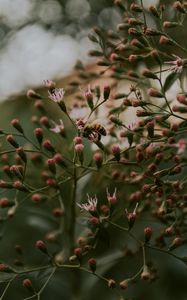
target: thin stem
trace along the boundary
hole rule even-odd
[[[6,286],[0,298],[0,300],[3,300],[4,297],[11,284],[13,281],[17,276],[18,275],[16,275],[12,277]]]

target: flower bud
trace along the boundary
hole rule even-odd
[[[128,57],[128,59],[130,63],[134,63],[139,61],[143,59],[144,57],[142,55],[138,55],[132,54]]]
[[[62,155],[60,153],[56,153],[53,158],[56,164],[60,165],[62,167],[67,167],[67,165],[64,161]]]
[[[112,153],[117,161],[120,161],[121,153],[120,155],[121,150],[119,146],[118,145],[114,145],[112,148]]]
[[[2,208],[6,208],[11,206],[14,204],[10,201],[9,200],[9,199],[5,197],[4,197],[0,199],[0,207]]]
[[[13,185],[10,183],[3,180],[0,180],[0,188],[3,188],[8,189],[9,187],[9,189],[13,188]]]
[[[76,256],[79,261],[82,255],[82,248],[78,247],[74,249],[74,253]]]
[[[158,79],[157,75],[150,71],[151,70],[145,69],[142,71],[142,75],[145,77],[153,79]]]
[[[157,89],[151,88],[149,89],[148,90],[148,95],[151,97],[162,98],[163,96],[163,94],[159,91],[155,90]]]
[[[113,115],[110,116],[110,121],[117,125],[121,126],[122,124],[123,126],[123,122],[119,119],[117,118]]]
[[[45,254],[49,255],[48,254],[48,253],[46,245],[42,240],[38,240],[37,242],[36,240],[35,247]]]
[[[16,149],[16,152],[20,158],[21,158],[24,163],[27,163],[27,157],[25,152],[23,148],[21,147],[20,147]]]
[[[34,202],[38,203],[42,201],[42,195],[38,194],[39,193],[34,193],[31,198],[33,202]]]
[[[48,129],[50,128],[49,120],[47,116],[42,116],[40,119],[40,124],[42,124],[44,126]]]
[[[149,12],[151,12],[155,17],[159,18],[160,16],[158,11],[156,7],[152,5],[150,6],[149,7]]]
[[[88,264],[92,272],[95,273],[97,265],[96,260],[94,258],[90,258],[88,261]]]
[[[108,99],[110,95],[110,90],[111,92],[110,86],[106,85],[107,86],[104,86],[103,96],[105,101],[108,100]]]
[[[56,174],[56,170],[55,161],[52,157],[51,159],[48,159],[47,162],[48,167],[50,171],[54,174]]]
[[[160,66],[161,62],[161,61],[158,51],[154,49],[154,50],[151,51],[150,54],[151,57],[156,60],[156,61]]]
[[[129,228],[130,230],[132,228],[134,224],[137,217],[137,215],[134,211],[133,213],[129,213],[128,212],[127,217]]]
[[[163,27],[166,28],[174,28],[178,26],[179,24],[176,22],[172,22],[166,21],[164,22],[163,23]]]
[[[151,274],[147,265],[144,265],[143,270],[140,276],[142,278],[140,279],[147,280],[151,278]]]
[[[14,136],[10,134],[11,135],[7,135],[6,139],[8,143],[9,142],[14,148],[18,148],[19,146],[19,144],[15,141]]]
[[[154,121],[151,121],[147,123],[146,126],[148,132],[148,136],[151,138],[155,137],[154,136]]]
[[[27,187],[25,186],[24,185],[20,180],[18,180],[13,183],[13,187],[18,190],[25,192],[28,192],[29,191]]]
[[[46,184],[51,187],[56,188],[58,187],[58,182],[53,178],[49,178],[46,180]]]
[[[162,45],[173,45],[173,44],[172,40],[163,35],[160,37],[159,44]]]
[[[93,218],[92,216],[89,220],[89,224],[93,225],[97,227],[100,223],[100,222],[99,218],[93,216]]]
[[[11,121],[11,125],[19,132],[23,134],[24,132],[22,126],[21,127],[20,123],[18,119],[14,119]]]
[[[43,141],[42,144],[43,147],[50,152],[54,152],[55,150],[53,146],[52,145],[50,140],[47,139]]]
[[[131,35],[132,35],[136,37],[138,37],[142,35],[142,33],[135,28],[129,28],[128,30],[128,34]]]
[[[30,292],[34,292],[33,285],[32,286],[32,282],[29,278],[25,278],[27,279],[24,279],[22,283],[23,287],[27,288]]]
[[[87,91],[86,93],[85,91],[85,96],[87,103],[91,110],[93,110],[94,106],[93,98],[93,94],[89,91]]]
[[[34,133],[36,137],[39,144],[40,146],[43,140],[43,132],[42,128],[35,128]]]
[[[128,279],[121,281],[119,284],[121,289],[127,289],[129,285],[130,279]]]
[[[64,212],[61,208],[57,207],[58,208],[54,208],[52,212],[55,217],[57,218],[61,218],[64,214]]]
[[[144,49],[145,47],[146,46],[139,41],[140,40],[133,38],[135,39],[132,39],[130,43],[131,45],[136,47],[140,49]]]
[[[144,231],[145,243],[148,243],[150,240],[153,233],[153,231],[151,227],[147,227],[143,229],[145,230]]]
[[[161,35],[161,32],[157,30],[151,28],[147,28],[145,32],[146,35],[148,36],[152,36],[152,37]]]
[[[84,160],[83,155],[84,145],[82,144],[76,144],[75,147],[75,151],[78,155],[79,159],[82,165],[83,162],[83,158]]]
[[[10,267],[3,263],[0,263],[0,272],[5,272],[10,273],[14,271],[10,268]]]
[[[181,237],[175,237],[170,245],[168,249],[170,251],[182,245],[183,243],[183,241]]]
[[[102,166],[103,161],[103,157],[101,153],[100,152],[96,152],[93,157],[93,159],[95,162],[98,169]]]
[[[30,89],[30,90],[27,91],[27,94],[26,94],[29,99],[42,99],[41,95],[35,92],[35,91]]]

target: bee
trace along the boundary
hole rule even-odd
[[[83,136],[89,139],[89,140],[96,141],[100,141],[102,135],[105,136],[106,136],[107,132],[106,134],[106,128],[105,130],[104,126],[99,123],[91,123],[93,124],[89,124],[84,127]]]

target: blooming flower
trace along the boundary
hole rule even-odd
[[[116,195],[117,191],[116,187],[115,189],[113,193],[114,194],[110,194],[108,190],[108,187],[106,191],[107,195],[107,199],[110,205],[111,203],[112,205],[116,204],[117,200],[117,196]]]
[[[174,65],[170,68],[170,72],[171,71],[175,73],[180,73],[182,71],[184,64],[184,60],[178,56],[173,54],[173,56],[175,59],[175,60],[164,62],[167,64],[169,64]]]
[[[61,119],[59,120],[60,124],[58,124],[53,121],[54,127],[50,129],[52,132],[57,133],[63,133],[64,131],[64,125],[62,120]]]
[[[48,80],[43,80],[43,82],[46,87],[51,89],[52,87],[54,89],[56,84],[55,83],[54,81],[50,80],[46,79]]]
[[[63,99],[65,92],[63,88],[56,88],[51,91],[48,91],[49,97],[51,100],[58,103],[59,102],[62,100],[63,100]]]
[[[96,194],[94,198],[92,198],[87,194],[88,201],[86,202],[88,203],[81,204],[77,203],[77,204],[81,209],[82,212],[84,210],[90,212],[94,212],[96,211],[98,199],[97,200]]]

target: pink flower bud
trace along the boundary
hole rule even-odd
[[[163,97],[163,94],[155,89],[154,88],[150,88],[149,90],[148,88],[148,94],[150,97],[154,97],[161,98]]]
[[[120,155],[121,150],[119,146],[118,145],[114,145],[111,150],[112,150],[112,153],[117,161],[120,161],[121,153]]]
[[[82,144],[82,137],[78,136],[76,136],[73,141],[74,141],[74,144],[77,145],[78,144]]]
[[[18,119],[14,119],[11,121],[11,125],[16,129],[18,129],[16,130],[23,134],[24,132],[22,126],[21,127],[20,123]]]
[[[79,153],[83,153],[84,147],[84,145],[82,144],[76,144],[75,147],[75,152],[81,154]]]
[[[46,254],[48,254],[48,253],[46,245],[42,240],[38,240],[37,242],[36,240],[35,247],[41,251],[42,252]]]
[[[94,258],[90,258],[88,261],[88,264],[92,272],[95,273],[97,265],[96,260]]]
[[[147,265],[145,265],[143,269],[143,271],[140,276],[142,278],[140,279],[147,280],[151,278],[151,274]]]
[[[104,86],[104,90],[103,95],[105,101],[108,100],[108,99],[110,95],[110,90],[111,92],[110,86],[106,86],[108,85]]]
[[[10,134],[11,135],[7,135],[6,139],[8,143],[9,142],[14,148],[18,148],[19,146],[19,144],[15,141],[14,136]]]
[[[146,244],[148,242],[149,242],[153,233],[153,231],[151,227],[147,227],[145,228],[144,229],[144,234]]]
[[[31,90],[28,90],[26,95],[27,95],[28,98],[33,99],[41,99],[42,98],[40,94],[36,93],[35,91],[30,89]]]
[[[33,292],[34,291],[33,287],[32,282],[29,278],[27,278],[23,280],[22,283],[23,287],[27,288],[30,292]]]
[[[34,133],[37,139],[39,144],[41,144],[43,140],[43,132],[42,128],[35,128]]]
[[[163,34],[160,38],[159,43],[161,45],[172,45],[173,44],[172,40],[171,40],[165,36]]]
[[[93,159],[95,162],[98,168],[100,168],[102,166],[103,158],[102,154],[98,152],[96,152],[93,157]]]
[[[54,152],[54,147],[52,145],[50,140],[47,139],[43,141],[42,144],[43,147],[50,152]]]

